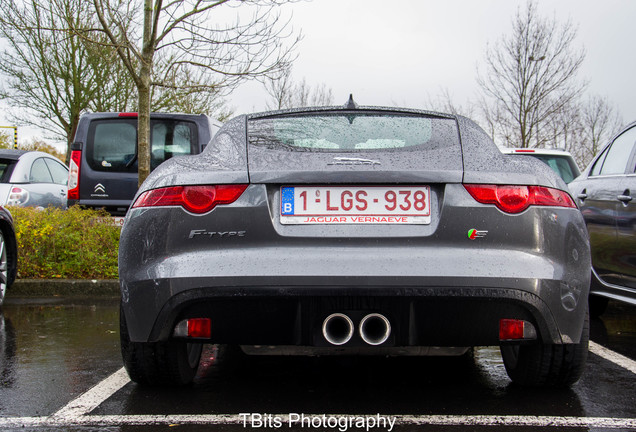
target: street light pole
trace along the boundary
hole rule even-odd
[[[14,129],[14,149],[17,149],[18,147],[18,130],[17,126],[0,126],[0,128],[10,128]]]
[[[544,55],[536,57],[532,56],[529,56],[528,58],[529,62],[533,62],[538,63],[544,60],[545,60],[546,56]],[[537,138],[538,140],[539,133],[538,126],[539,125],[535,124],[535,130]],[[538,143],[535,143],[535,146],[538,146]]]

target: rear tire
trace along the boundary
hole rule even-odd
[[[580,378],[584,370],[587,358],[589,339],[589,316],[586,312],[580,343],[576,344],[558,344],[502,345],[500,349],[505,367],[509,376],[514,383],[526,386],[561,387],[567,387],[576,383]]]
[[[0,229],[0,306],[2,305],[7,291],[12,282],[11,277],[11,270],[9,267],[9,263],[7,251],[7,247],[8,245],[5,239],[2,229]]]
[[[606,310],[608,305],[609,299],[605,297],[594,295],[589,295],[589,306],[590,316],[593,318],[597,318],[601,316]]]
[[[161,342],[148,343],[142,342],[131,342],[123,310],[120,309],[120,333],[121,349],[124,366],[132,381],[142,385],[165,386],[181,386],[191,383],[197,371],[202,351],[202,344],[192,344],[184,341],[172,340]]]

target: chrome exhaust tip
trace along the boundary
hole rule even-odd
[[[383,314],[373,313],[364,317],[360,323],[360,330],[359,328],[360,335],[364,342],[370,345],[380,345],[388,340],[391,333],[391,326],[389,321]]]
[[[347,343],[352,338],[354,331],[354,326],[352,320],[347,315],[340,313],[335,313],[330,315],[323,321],[322,332],[325,339],[332,345],[342,345]]]

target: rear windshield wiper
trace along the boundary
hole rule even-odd
[[[138,150],[136,146],[135,148],[135,153],[132,159],[127,163],[126,162],[125,168],[129,168],[130,167],[134,164],[138,157]]]

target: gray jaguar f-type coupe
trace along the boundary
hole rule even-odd
[[[359,107],[351,98],[345,106],[280,111],[238,116],[224,125],[201,155],[176,157],[160,165],[141,186],[126,217],[121,236],[119,260],[121,291],[121,336],[123,360],[131,379],[142,384],[186,384],[195,376],[203,343],[239,348],[249,355],[463,355],[472,347],[498,345],[511,380],[526,385],[567,386],[577,382],[584,368],[588,347],[588,295],[590,280],[590,252],[585,223],[564,182],[545,164],[532,158],[503,155],[483,130],[465,117],[399,108]]]

